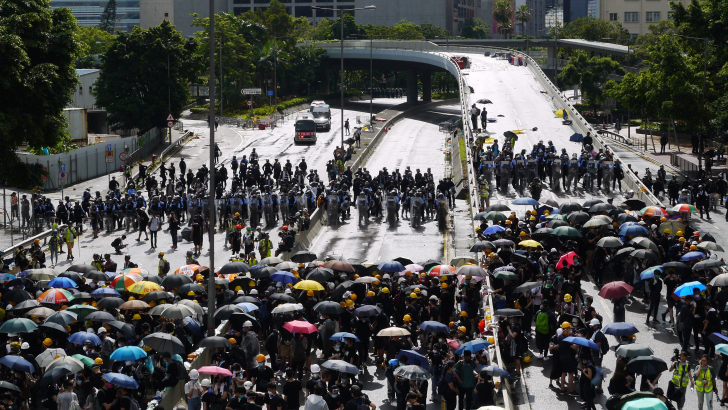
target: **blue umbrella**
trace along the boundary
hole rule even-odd
[[[102,343],[101,339],[95,334],[90,333],[83,331],[72,334],[72,335],[68,337],[68,341],[81,345],[86,342],[90,342],[93,346],[101,345]]]
[[[53,288],[60,288],[64,289],[69,288],[74,288],[78,286],[76,282],[66,277],[56,277],[48,283],[48,287],[49,286]]]
[[[109,288],[99,288],[92,292],[91,291],[91,295],[97,298],[112,297],[116,297],[120,296],[120,293],[113,289]]]
[[[269,266],[266,264],[258,264],[260,265],[255,265],[250,267],[251,270],[258,270]]]
[[[114,360],[123,361],[127,361],[129,360],[134,361],[143,358],[147,357],[147,353],[142,349],[136,346],[127,346],[117,349],[110,355],[110,359]]]
[[[188,329],[198,337],[202,335],[202,332],[200,324],[196,320],[191,317],[185,317],[183,320],[184,326]]]
[[[259,308],[258,306],[252,303],[248,302],[242,302],[235,305],[241,307],[247,311],[245,312],[250,312],[256,310],[260,309]]]
[[[16,276],[8,273],[2,273],[4,274],[0,274],[0,282],[10,281],[10,280],[18,278]],[[25,272],[21,272],[21,274],[23,273]],[[24,275],[23,277],[25,277]],[[27,276],[27,273],[26,274]]]
[[[465,343],[456,349],[454,353],[458,355],[462,355],[465,351],[469,351],[473,353],[485,349],[492,344],[488,342],[480,339],[476,339]]]
[[[512,202],[513,205],[530,205],[535,206],[540,205],[540,202],[532,198],[527,197],[523,197],[517,199]]]
[[[634,225],[624,226],[624,225],[620,228],[619,235],[622,236],[649,236],[649,230],[641,225]]]
[[[333,340],[343,342],[345,338],[355,339],[356,342],[360,342],[360,339],[355,335],[351,333],[345,332],[337,332],[330,337],[329,340]]]
[[[613,323],[606,326],[602,329],[604,334],[607,334],[615,336],[627,336],[640,332],[633,324],[624,322],[619,322],[617,323]]]
[[[378,270],[389,273],[395,273],[405,271],[405,269],[403,265],[399,262],[395,261],[388,261],[390,262],[385,262],[378,265]]]
[[[445,333],[449,333],[449,327],[442,323],[435,321],[425,321],[419,324],[419,328],[423,330],[428,332]]]
[[[497,234],[495,233],[506,231],[504,230],[506,229],[499,225],[495,225],[488,227],[484,232],[485,235],[492,234]]]
[[[694,292],[693,289],[697,289],[700,291],[706,290],[706,286],[701,283],[697,281],[686,283],[682,285],[677,287],[674,293],[679,297],[684,297],[689,295],[693,295]]]
[[[598,345],[590,340],[580,337],[568,337],[563,340],[566,342],[572,343],[595,350],[599,350],[600,349]]]
[[[650,279],[654,278],[655,274],[659,274],[663,273],[659,266],[655,266],[647,269],[642,272],[641,271],[640,278],[643,280]]]
[[[728,337],[718,332],[715,332],[708,336],[708,337],[713,343],[718,344],[724,344],[728,343]]]
[[[507,371],[499,367],[490,365],[483,365],[475,368],[476,371],[480,371],[482,370],[491,375],[492,376],[509,377],[510,375],[511,374]]]
[[[8,367],[13,370],[31,373],[31,374],[35,372],[34,366],[30,362],[19,356],[10,355],[0,358],[0,363]]]
[[[680,258],[680,261],[687,261],[700,260],[705,258],[706,256],[704,253],[696,251],[692,251],[687,253]]]
[[[107,373],[103,375],[103,378],[111,384],[119,386],[124,388],[131,389],[137,389],[139,386],[137,382],[131,377],[123,374],[117,373]]]
[[[270,275],[270,279],[276,282],[280,282],[285,284],[294,283],[298,282],[298,280],[293,273],[286,271],[278,271]]]
[[[409,365],[417,365],[421,367],[426,370],[430,370],[430,364],[426,357],[419,353],[412,350],[400,350],[398,357],[405,356],[408,358],[407,363]]]

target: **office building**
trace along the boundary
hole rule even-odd
[[[649,32],[649,25],[657,23],[662,20],[671,20],[671,9],[668,1],[642,0],[624,1],[626,0],[599,0],[599,5],[600,9],[599,14],[602,20],[613,22],[619,22],[627,30],[633,38]],[[676,0],[685,4],[687,0]]]
[[[564,25],[579,18],[586,17],[588,14],[588,4],[589,0],[563,0],[563,19]]]
[[[51,8],[70,8],[77,21],[79,26],[97,26],[102,22],[100,18],[108,2],[107,0],[51,0]],[[117,0],[116,16],[117,16],[116,30],[126,32],[130,32],[134,26],[140,25],[140,0]]]

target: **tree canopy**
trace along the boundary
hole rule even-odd
[[[569,86],[578,84],[588,104],[595,108],[604,101],[603,87],[605,84],[608,76],[612,74],[623,74],[624,70],[619,63],[607,57],[590,57],[583,52],[578,54],[570,60],[568,65],[560,72],[558,77],[561,84],[565,86]]]

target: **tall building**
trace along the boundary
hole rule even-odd
[[[649,32],[649,25],[657,23],[662,20],[671,20],[671,9],[668,1],[643,0],[634,0],[630,1],[620,0],[599,0],[599,18],[606,21],[615,22],[619,22],[624,28],[628,30],[631,36],[635,37]],[[686,0],[675,0],[685,4]]]
[[[306,17],[314,24],[324,18],[336,19],[335,12],[328,10],[312,10],[311,5],[330,8],[361,8],[371,5],[377,6],[376,10],[357,11],[353,12],[358,24],[386,25],[391,26],[402,20],[406,20],[415,24],[430,22],[455,36],[459,35],[466,19],[475,17],[482,18],[488,23],[492,20],[492,8],[493,0],[280,0],[286,7],[288,12],[295,17]],[[154,27],[166,19],[173,23],[185,36],[190,36],[199,29],[190,27],[192,20],[191,14],[195,13],[204,18],[209,16],[207,3],[190,0],[140,0],[141,28]],[[253,9],[270,7],[270,0],[216,0],[216,9],[220,12],[233,13],[237,15]]]
[[[100,18],[109,0],[51,0],[51,8],[70,8],[77,21],[79,26],[97,26],[101,22]],[[116,30],[127,32],[131,31],[134,26],[140,25],[140,0],[117,0],[117,8],[116,13],[117,17]]]
[[[579,18],[586,17],[588,14],[588,4],[589,0],[563,0],[563,19],[564,25]]]

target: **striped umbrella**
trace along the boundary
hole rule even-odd
[[[452,266],[448,265],[438,265],[431,268],[428,273],[428,276],[434,276],[449,275],[453,274],[456,270],[456,268]]]
[[[73,300],[74,296],[69,292],[65,290],[61,289],[54,288],[47,291],[40,295],[37,299],[40,303],[53,304],[60,304],[67,303]]]
[[[674,212],[683,213],[697,213],[699,212],[696,208],[695,206],[688,204],[678,204],[672,208],[673,213]]]
[[[174,271],[174,274],[184,274],[191,277],[195,275],[195,273],[200,269],[200,265],[190,264],[188,265],[184,265],[180,267]]]
[[[120,292],[126,291],[127,288],[137,282],[143,281],[144,280],[142,276],[137,274],[120,274],[114,278],[111,282],[110,287],[111,288]]]
[[[642,209],[641,210],[642,215],[650,217],[667,217],[668,215],[667,211],[664,209],[657,206],[650,206]]]
[[[124,270],[119,274],[134,274],[142,276],[146,276],[150,273],[147,270],[139,268],[129,268]]]

